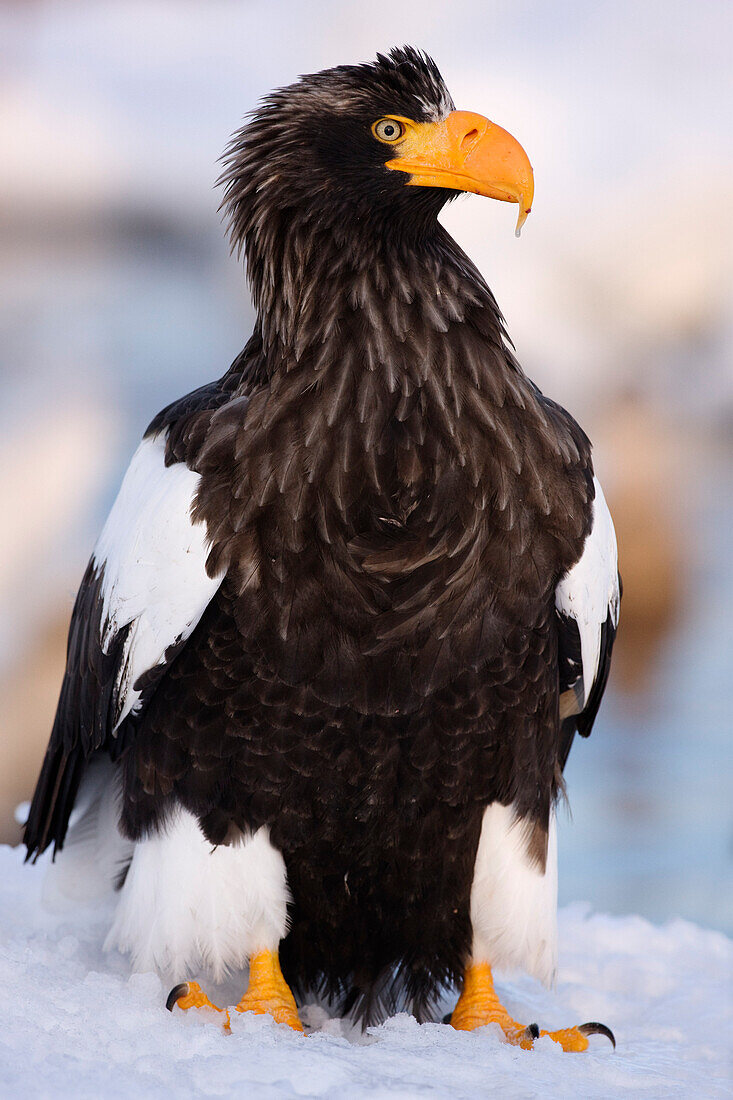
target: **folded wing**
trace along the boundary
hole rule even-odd
[[[612,650],[618,623],[621,586],[618,570],[616,536],[611,516],[598,480],[594,479],[593,521],[580,558],[557,584],[555,601],[559,641],[561,738],[559,758],[560,766],[564,767],[575,733],[586,736],[590,734],[608,678]]]
[[[26,826],[25,839],[29,856],[39,855],[51,842],[61,848],[80,782],[90,756],[104,749],[115,759],[134,733],[134,726],[124,720],[144,707],[161,675],[191,635],[223,578],[209,575],[206,568],[208,550],[205,526],[193,520],[191,512],[200,477],[182,462],[165,465],[165,432],[146,437],[135,453],[88,566],[76,600],[69,633],[67,665],[52,733]]]

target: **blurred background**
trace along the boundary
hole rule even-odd
[[[459,107],[484,113],[514,133],[529,151],[536,175],[535,210],[517,242],[512,209],[466,196],[451,206],[442,219],[482,269],[503,308],[521,362],[538,384],[575,414],[596,444],[596,466],[617,523],[626,594],[611,685],[591,740],[576,744],[566,772],[573,813],[561,812],[560,901],[585,899],[597,910],[641,913],[658,922],[679,915],[733,933],[733,773],[730,735],[733,706],[733,430],[733,90],[730,83],[733,7],[728,0],[401,0],[286,2],[282,0],[0,1],[0,789],[0,841],[20,840],[13,809],[30,795],[49,732],[64,664],[65,636],[77,583],[132,451],[151,417],[173,398],[223,373],[250,335],[252,312],[241,266],[230,257],[217,210],[217,159],[242,116],[272,87],[332,64],[362,61],[406,41],[434,55]]]

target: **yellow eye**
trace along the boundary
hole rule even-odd
[[[372,127],[372,131],[379,140],[390,144],[399,141],[403,136],[405,132],[405,127],[399,120],[392,118],[383,118],[376,122]]]

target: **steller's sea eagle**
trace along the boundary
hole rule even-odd
[[[107,876],[120,893],[107,944],[130,954],[134,967],[181,979],[207,973],[213,981],[250,963],[249,987],[237,1009],[264,1012],[301,1030],[295,998],[323,994],[367,1024],[403,1007],[429,1020],[446,985],[462,989],[450,1023],[463,1030],[498,1021],[509,1041],[529,1047],[540,1029],[514,1022],[495,995],[491,968],[516,965],[549,982],[556,969],[556,803],[574,734],[589,735],[607,680],[620,596],[614,528],[592,465],[590,442],[571,416],[527,379],[510,349],[499,309],[482,276],[437,220],[444,203],[463,190],[519,204],[519,226],[531,209],[534,176],[526,153],[511,135],[479,114],[457,111],[433,60],[408,46],[368,64],[330,68],[270,94],[233,138],[222,178],[233,247],[244,252],[257,316],[252,337],[224,376],[176,401],[154,418],[133,458],[83,579],[74,608],[58,710],[24,834],[30,858],[54,844],[60,873]],[[588,1023],[550,1034],[567,1050],[586,1049],[588,1034],[610,1030]],[[175,986],[168,1007],[211,1005],[197,982]]]

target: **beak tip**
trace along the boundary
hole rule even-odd
[[[515,237],[520,238],[522,229],[526,221],[528,216],[531,211],[531,207],[525,209],[520,206],[520,209],[515,230]]]

